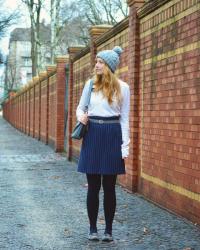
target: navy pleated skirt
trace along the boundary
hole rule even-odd
[[[121,127],[120,123],[104,123],[100,124],[89,121],[88,126],[88,131],[83,139],[82,144],[78,166],[78,171],[83,173],[92,174],[102,174],[106,175],[115,174],[125,174],[125,165],[121,152],[122,136]],[[116,117],[109,117],[109,118],[93,116],[91,119],[99,119],[104,120],[109,119],[116,119]]]

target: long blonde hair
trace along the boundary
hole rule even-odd
[[[117,102],[120,103],[121,103],[122,99],[121,90],[119,81],[114,73],[112,73],[108,66],[105,63],[104,68],[104,70],[102,75],[99,75],[95,74],[94,79],[94,84],[95,88],[94,90],[95,92],[102,91],[103,95],[107,98],[108,102],[110,105],[112,104],[114,100],[113,98],[116,98]],[[95,70],[94,71],[95,73]]]

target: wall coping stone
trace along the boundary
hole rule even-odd
[[[47,79],[47,75],[48,77],[47,71],[41,71],[43,72],[39,72],[39,80],[41,81],[45,79],[46,77]]]
[[[146,16],[152,12],[158,9],[162,6],[166,4],[166,3],[172,1],[170,0],[161,0],[163,1],[157,0],[153,0],[155,1],[149,1],[145,3],[143,7],[139,10],[138,11],[138,16],[140,19]]]
[[[69,56],[67,55],[63,56],[57,56],[55,60],[56,60],[57,63],[68,63],[69,59]]]
[[[112,25],[94,25],[96,26],[91,26],[89,29],[89,33],[91,37],[96,36],[98,36],[104,33],[109,30],[109,29],[113,27]]]
[[[33,76],[33,85],[36,85],[39,81],[39,76],[35,76],[34,78]]]
[[[127,3],[130,8],[133,4],[136,8],[140,8],[144,5],[145,1],[146,0],[127,0]]]
[[[95,40],[96,45],[98,46],[102,44],[108,40],[115,36],[120,32],[126,29],[127,27],[128,29],[129,21],[129,17],[128,17],[124,19],[111,28],[106,32],[99,37]]]
[[[74,56],[73,55],[72,61],[75,62],[76,61],[85,55],[89,53],[90,53],[90,46],[86,46],[88,47],[81,47],[84,49],[80,50],[80,48]]]
[[[56,73],[56,65],[47,65],[46,67],[47,75],[50,76]]]

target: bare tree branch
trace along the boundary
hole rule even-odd
[[[51,34],[51,62],[53,65],[55,57],[58,44],[59,36],[59,34],[61,30],[59,19],[60,19],[59,13],[60,11],[60,6],[61,0],[51,0]]]
[[[114,25],[120,21],[128,15],[128,7],[125,0],[77,0],[70,4],[63,4],[61,11],[61,17],[63,24],[63,31],[67,26],[70,34],[70,35],[74,37],[76,41],[81,41],[82,44],[87,44],[89,36],[88,31],[89,26],[93,25],[104,24],[109,24]],[[79,33],[76,33],[77,25],[78,27]]]
[[[20,16],[19,12],[17,11],[15,11],[11,13],[5,9],[4,8],[2,5],[3,3],[3,1],[0,1],[1,10],[0,11],[0,39],[4,36],[7,30],[11,25],[15,24]]]

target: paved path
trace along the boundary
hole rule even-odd
[[[200,250],[200,230],[189,222],[178,217],[148,202],[138,195],[133,195],[128,193],[121,188],[117,186],[117,210],[115,218],[113,232],[115,239],[113,243],[104,243],[100,241],[99,243],[88,242],[86,237],[88,230],[88,222],[85,201],[86,193],[87,189],[85,176],[76,172],[76,165],[68,162],[64,156],[53,152],[51,148],[32,138],[28,137],[16,130],[0,117],[0,249],[5,250],[62,250],[73,249],[77,250],[81,249],[85,250],[90,249],[149,250],[181,250],[186,248],[190,249]],[[102,191],[101,194],[101,203],[98,225],[100,236],[103,232],[104,228],[104,221],[102,205]]]

